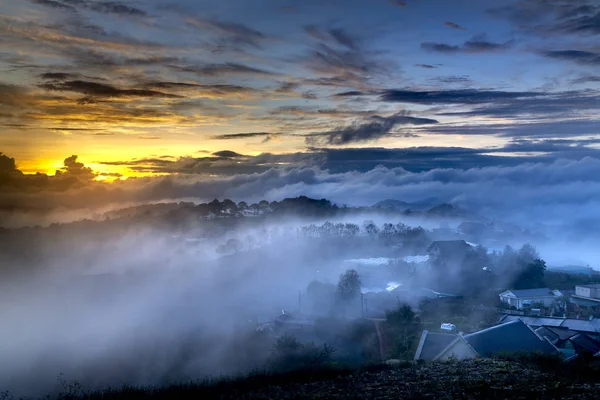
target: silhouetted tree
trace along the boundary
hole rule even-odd
[[[341,275],[337,287],[337,293],[339,297],[342,301],[350,301],[360,297],[360,291],[361,281],[359,275],[356,270],[350,269],[352,270],[348,270]]]
[[[387,331],[386,336],[393,339],[389,350],[391,357],[408,360],[414,356],[418,340],[422,327],[418,319],[410,306],[406,304],[401,304],[397,309],[386,313]]]
[[[245,201],[240,201],[237,206],[239,211],[243,211],[247,210],[249,206],[248,205]]]
[[[258,204],[259,209],[262,214],[263,212],[263,214],[269,211],[270,207],[270,203],[269,202],[265,200],[261,200]]]
[[[532,261],[523,267],[520,273],[516,278],[513,286],[516,289],[520,289],[541,288],[545,286],[544,275],[546,268],[546,264],[544,260],[537,258]]]
[[[357,236],[360,231],[360,227],[356,224],[350,223],[346,223],[344,229],[346,235],[349,236]]]
[[[271,367],[278,371],[289,371],[299,369],[319,368],[331,362],[334,351],[334,349],[326,344],[322,346],[317,346],[312,343],[306,344],[299,342],[294,336],[284,335],[275,342],[271,356]]]
[[[238,211],[238,207],[236,203],[229,199],[225,199],[222,203],[221,207],[223,211],[229,214],[234,214]]]
[[[364,226],[364,230],[366,234],[370,236],[374,236],[378,234],[379,232],[379,228],[371,221],[365,221]]]

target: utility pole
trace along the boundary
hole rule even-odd
[[[365,299],[363,293],[361,293],[361,307],[362,317],[365,318],[366,318],[366,297]]]

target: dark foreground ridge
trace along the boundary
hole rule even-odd
[[[128,388],[86,394],[69,393],[60,397],[64,400],[69,399],[105,400],[112,399],[305,399],[396,399],[401,398],[458,399],[513,399],[517,398],[538,399],[597,399],[600,392],[600,382],[595,379],[566,371],[556,366],[545,367],[538,362],[493,359],[470,359],[472,360],[423,363],[400,362],[396,365],[377,365],[355,369],[326,368],[315,370],[296,371],[278,374],[254,374],[244,378],[219,380],[171,386],[159,389],[147,388]]]

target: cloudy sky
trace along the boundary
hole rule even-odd
[[[514,167],[524,163],[597,158],[600,153],[600,4],[595,0],[452,0],[225,0],[158,0],[130,1],[64,0],[0,1],[0,152],[0,183],[17,191],[30,186],[59,189],[85,186],[91,182],[158,175],[213,178],[265,173],[274,168],[316,168],[329,173],[366,172],[380,165],[416,173],[433,169],[456,168]]]

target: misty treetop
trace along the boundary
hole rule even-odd
[[[355,270],[346,270],[340,277],[337,287],[337,293],[340,299],[346,302],[351,301],[360,297],[361,291],[360,292],[361,285],[361,281],[357,271]]]

